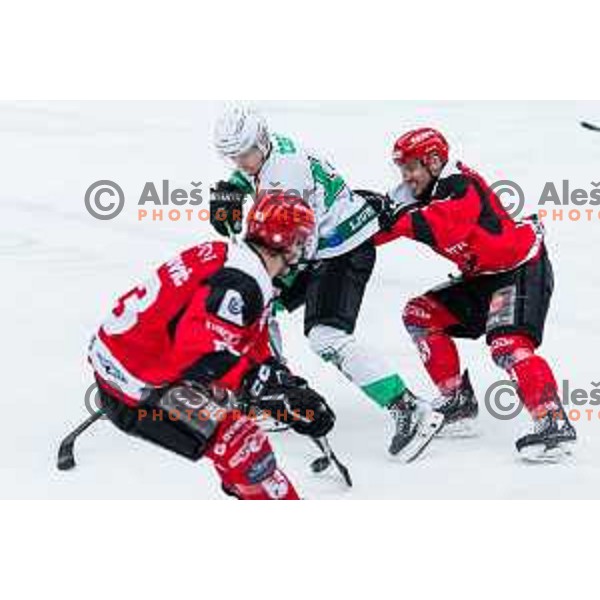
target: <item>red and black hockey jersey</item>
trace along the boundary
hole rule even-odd
[[[234,390],[238,389],[245,373],[250,367],[267,359],[270,355],[267,319],[273,297],[272,282],[260,257],[247,244],[229,245],[223,242],[208,242],[188,249],[158,268],[147,281],[122,295],[90,344],[89,359],[101,384],[119,392],[130,405],[139,401],[144,391],[184,380],[197,380]]]
[[[375,236],[376,245],[382,245],[400,237],[407,237],[426,244],[436,252],[456,264],[465,276],[474,276],[511,270],[539,255],[543,240],[542,227],[534,219],[515,220],[508,214],[498,198],[479,174],[459,163],[459,172],[440,179],[435,186],[430,197],[420,202],[410,198],[410,191],[403,184],[390,193],[391,200],[406,205],[400,212],[400,216],[389,231],[382,231]]]

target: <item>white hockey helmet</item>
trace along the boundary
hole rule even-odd
[[[215,127],[214,138],[215,147],[223,157],[234,158],[256,147],[265,155],[269,152],[269,134],[266,122],[262,116],[252,109],[241,106],[236,106],[225,111],[218,120]]]

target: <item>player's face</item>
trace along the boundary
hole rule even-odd
[[[263,153],[259,149],[255,147],[233,158],[233,162],[235,163],[236,167],[243,171],[250,176],[256,176],[259,172],[264,162],[264,158]]]
[[[415,160],[401,166],[401,169],[403,180],[410,188],[414,196],[418,198],[420,196],[431,186],[433,180],[433,176],[428,168],[419,160]]]

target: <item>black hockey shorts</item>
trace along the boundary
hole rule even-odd
[[[372,274],[376,260],[376,252],[373,241],[369,240],[350,252],[334,258],[321,260],[312,267],[306,286],[305,327],[306,336],[317,325],[324,325],[334,327],[350,334],[354,331],[367,284]]]
[[[218,427],[218,420],[215,414],[215,405],[204,391],[183,385],[176,385],[160,393],[153,393],[137,407],[130,407],[98,386],[101,406],[109,420],[121,430],[128,434],[146,440],[186,458],[197,461],[204,455]]]
[[[477,339],[485,334],[489,345],[495,337],[508,333],[522,333],[530,337],[537,346],[541,345],[548,311],[554,287],[554,277],[551,263],[544,248],[540,257],[509,272],[457,280],[441,286],[430,291],[426,295],[446,307],[457,319],[459,323],[447,329],[447,334],[457,338]]]

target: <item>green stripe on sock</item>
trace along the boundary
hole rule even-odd
[[[406,389],[406,385],[399,375],[393,375],[361,387],[363,388],[361,389],[373,400],[380,406],[385,408],[400,396]]]

